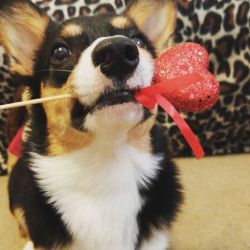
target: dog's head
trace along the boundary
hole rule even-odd
[[[143,107],[135,102],[133,95],[137,89],[150,85],[153,75],[153,58],[166,44],[174,29],[175,17],[175,11],[174,0],[133,0],[126,12],[120,15],[108,14],[89,17],[79,17],[60,24],[54,22],[34,5],[25,0],[7,0],[0,3],[0,42],[12,57],[11,64],[11,72],[22,76],[29,88],[30,98],[53,96],[68,93],[72,95],[71,99],[47,103],[40,105],[46,124],[48,140],[52,154],[56,154],[84,146],[94,135],[103,134],[112,134],[123,131],[129,132],[133,128],[138,125],[142,126],[148,122],[147,116]],[[35,106],[32,113],[39,112]]]

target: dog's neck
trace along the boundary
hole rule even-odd
[[[149,151],[151,143],[150,129],[153,118],[146,122],[138,125],[130,130],[127,135],[127,140],[117,140],[117,135],[121,136],[121,134],[114,134],[104,137],[94,137],[89,145],[66,155],[62,155],[54,157],[50,157],[34,155],[32,161],[32,168],[38,180],[38,185],[47,193],[51,195],[53,204],[64,220],[79,246],[73,249],[83,249],[82,245],[87,246],[86,249],[91,249],[92,241],[88,241],[88,237],[90,238],[96,235],[96,228],[98,228],[97,249],[135,249],[132,246],[136,239],[137,233],[137,216],[143,202],[140,196],[139,187],[146,187],[157,174],[159,167],[159,163],[162,159],[160,155],[154,155]],[[118,231],[122,236],[126,235],[124,242],[118,242],[115,246],[113,240]],[[123,247],[125,241],[127,247]],[[107,139],[106,143],[103,139]]]

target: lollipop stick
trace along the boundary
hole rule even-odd
[[[42,103],[44,102],[55,101],[69,98],[72,96],[69,94],[65,94],[63,95],[53,96],[47,97],[36,99],[24,101],[17,102],[8,104],[0,105],[0,110],[9,109],[25,106],[36,104]]]

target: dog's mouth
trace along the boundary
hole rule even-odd
[[[79,100],[76,99],[74,104],[71,113],[72,122],[74,127],[79,129],[82,125],[84,120],[87,115],[92,113],[98,110],[104,109],[106,107],[111,107],[117,105],[121,105],[127,103],[136,103],[136,99],[135,99],[134,95],[137,90],[137,89],[123,89],[119,90],[109,90],[104,92],[95,102],[95,103],[90,106],[86,106],[82,104]]]
[[[134,99],[134,94],[136,91],[135,89],[131,90],[123,89],[125,90],[119,90],[107,91],[98,98],[94,105],[95,109],[101,109],[107,106],[111,106],[120,104],[132,102],[136,102],[135,97]]]

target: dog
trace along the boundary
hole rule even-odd
[[[34,105],[30,108],[22,150],[22,156],[15,165],[9,178],[9,194],[10,208],[18,223],[23,235],[29,238],[33,249],[92,250],[164,250],[168,248],[169,242],[167,231],[179,209],[182,199],[182,191],[176,167],[171,158],[163,129],[156,122],[157,109],[150,112],[137,102],[133,96],[136,91],[151,84],[154,70],[153,60],[166,45],[173,31],[175,22],[175,5],[173,0],[136,0],[131,3],[126,11],[120,15],[105,14],[89,17],[79,17],[57,24],[28,0],[6,0],[0,2],[0,42],[11,56],[11,73],[27,86],[27,96],[31,99],[71,93],[72,98]]]

